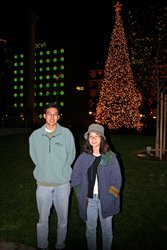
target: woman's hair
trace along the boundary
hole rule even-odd
[[[99,150],[101,154],[105,154],[106,152],[111,151],[110,147],[106,140],[102,135],[101,138],[100,148]],[[83,151],[87,153],[93,154],[93,148],[90,143],[88,137],[87,139],[83,145]]]

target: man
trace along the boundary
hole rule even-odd
[[[72,169],[71,166],[75,158],[75,154],[76,152],[74,138],[71,131],[69,129],[62,126],[58,123],[60,116],[60,111],[56,103],[49,103],[44,110],[44,118],[46,122],[42,127],[37,129],[30,135],[29,142],[29,146],[30,156],[35,166],[33,173],[34,177],[37,181],[36,198],[39,217],[39,221],[37,224],[37,243],[38,249],[44,250],[48,249],[49,219],[51,208],[53,204],[57,214],[58,223],[57,221],[57,240],[55,246],[56,249],[65,249],[65,241],[67,232],[68,212],[70,189],[70,181]]]

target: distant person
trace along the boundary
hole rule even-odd
[[[104,134],[104,126],[94,123],[89,126],[88,131],[83,135],[86,140],[83,146],[83,150],[76,160],[73,167],[71,179],[71,184],[78,199],[78,204],[81,218],[86,222],[86,233],[87,245],[89,250],[96,250],[97,248],[96,235],[97,237],[97,223],[99,218],[101,226],[102,232],[102,238],[103,250],[110,250],[112,245],[113,235],[112,222],[113,216],[120,212],[120,191],[122,183],[122,179],[121,175],[120,166],[117,159],[115,154],[111,150],[109,146],[106,141]]]
[[[49,219],[51,208],[53,204],[57,214],[57,241],[55,245],[56,249],[65,249],[65,242],[67,231],[68,213],[70,189],[70,181],[72,169],[71,166],[75,158],[75,152],[76,154],[74,138],[71,132],[68,128],[61,126],[58,122],[60,115],[59,107],[54,103],[49,103],[44,110],[44,118],[46,122],[42,127],[33,131],[29,138],[29,149],[31,158],[35,166],[33,173],[37,183],[36,196],[37,205],[39,216],[39,221],[37,224],[37,245],[38,249],[48,249]]]

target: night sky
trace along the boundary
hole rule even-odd
[[[82,113],[81,108],[77,105],[77,101],[81,102],[81,98],[75,95],[74,90],[78,83],[80,84],[85,83],[88,77],[88,70],[103,68],[107,57],[110,39],[115,19],[115,10],[113,6],[118,2],[115,0],[107,0],[95,1],[91,0],[87,1],[79,1],[77,2],[61,0],[57,1],[51,0],[36,1],[24,0],[20,3],[20,1],[10,1],[6,0],[1,3],[0,12],[0,39],[4,39],[8,42],[5,44],[0,40],[0,86],[5,92],[6,80],[6,76],[2,75],[6,54],[3,53],[3,46],[6,45],[7,56],[13,56],[13,49],[26,48],[27,44],[29,31],[28,26],[30,14],[33,11],[38,19],[36,23],[36,43],[40,43],[45,42],[54,44],[54,48],[63,47],[68,50],[67,62],[68,74],[67,72],[66,77],[68,92],[68,107],[78,107],[79,109],[78,114]],[[123,4],[121,14],[125,29],[130,27],[127,26],[128,12],[131,11],[148,11],[149,7],[154,5],[157,8],[167,6],[166,0],[157,0],[157,2],[150,0],[120,0],[120,3]],[[2,99],[6,98],[5,94],[0,92],[0,109],[4,107],[6,102]],[[85,96],[83,99],[83,109],[85,104]]]
[[[11,2],[5,1],[0,9],[0,39],[5,39],[9,50],[14,46],[21,46],[26,43],[27,39],[28,27],[27,22],[28,24],[30,10],[33,10],[38,18],[36,26],[36,39],[37,43],[46,40],[51,40],[56,42],[60,41],[64,41],[75,49],[74,57],[76,56],[84,68],[86,67],[90,68],[100,62],[102,66],[107,55],[110,38],[115,18],[115,12],[113,6],[118,2],[114,0],[92,1],[80,1],[76,2],[70,1],[49,1],[51,0],[43,1],[33,1],[33,5],[30,1],[23,0],[21,4],[16,1]],[[123,5],[121,14],[124,22],[126,22],[127,14],[129,10],[146,9],[153,4],[157,6],[165,6],[166,0],[159,0],[155,4],[150,0],[119,0]]]

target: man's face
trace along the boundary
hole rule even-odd
[[[47,112],[44,114],[44,119],[46,120],[46,124],[50,126],[52,126],[56,125],[56,124],[60,117],[59,112],[57,108],[49,108],[45,111]]]

